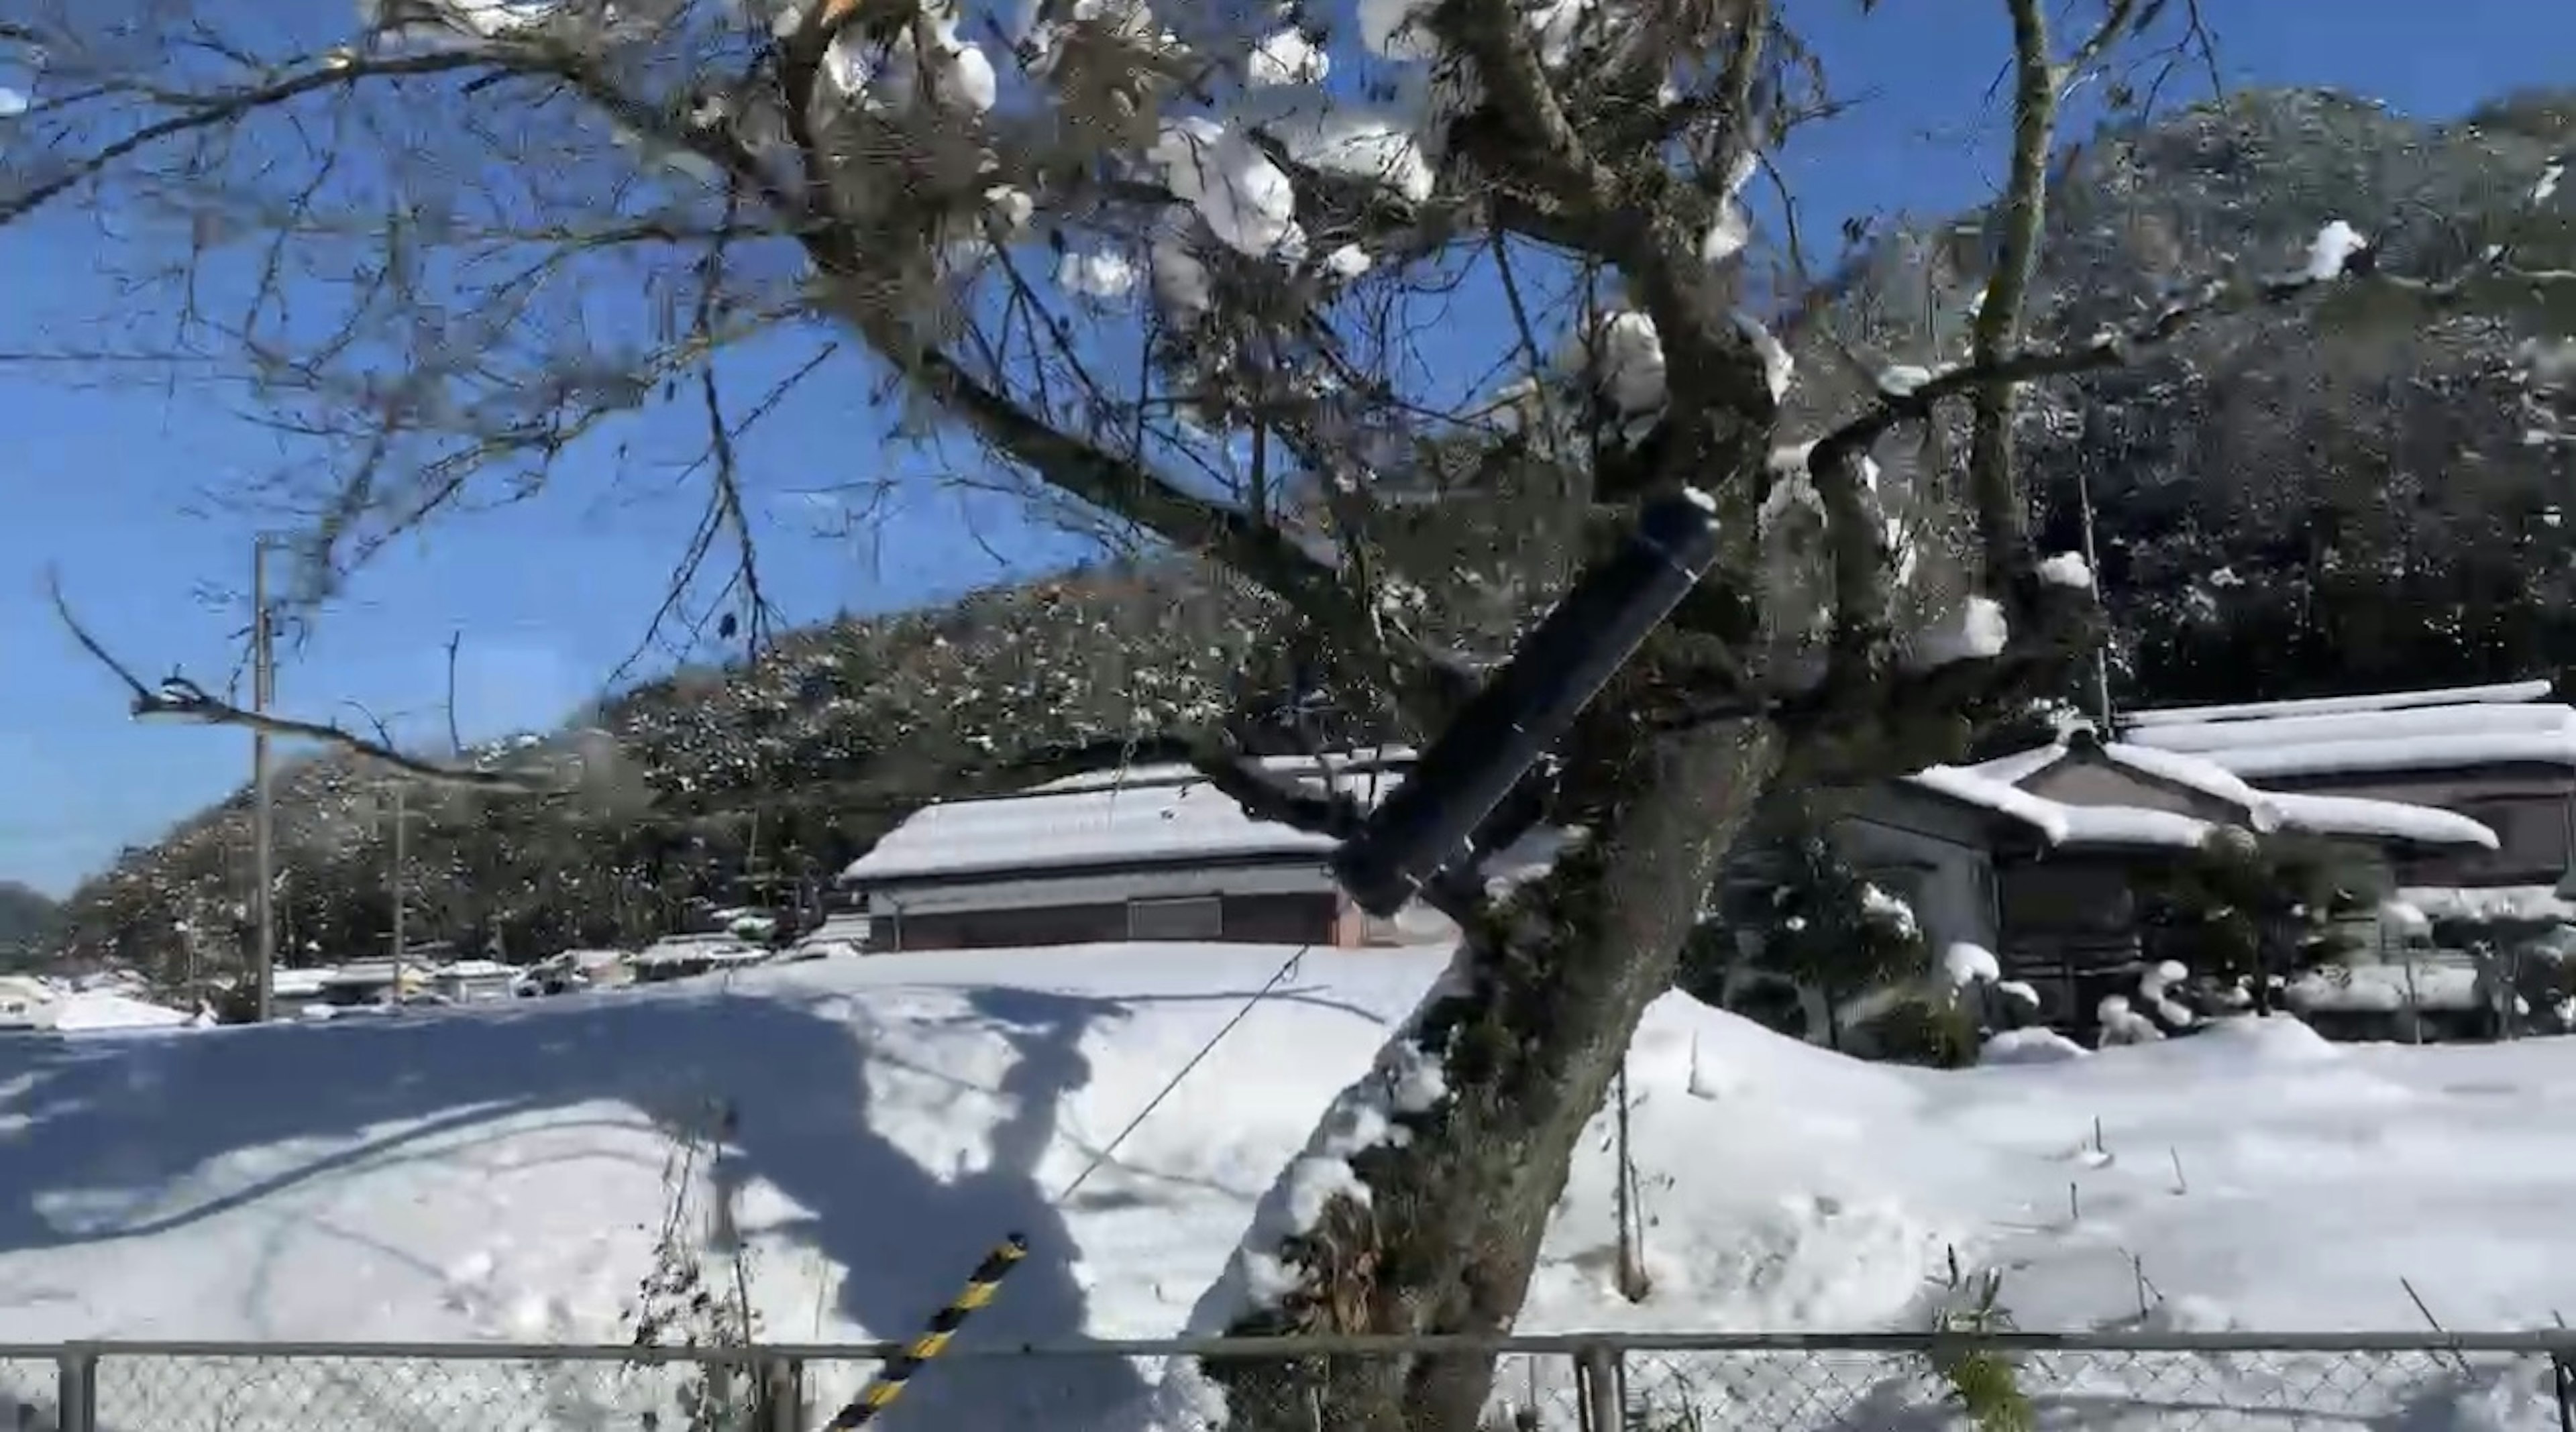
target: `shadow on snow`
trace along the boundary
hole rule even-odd
[[[1093,1025],[1122,1020],[1138,1005],[1177,1000],[1243,1001],[1251,992],[1091,995],[994,986],[957,986],[974,1021],[1011,1042],[1014,1056],[993,1094],[1005,1105],[983,1169],[944,1179],[871,1129],[865,1023],[824,1014],[841,995],[683,986],[469,1011],[151,1037],[0,1040],[0,1107],[20,1128],[0,1138],[0,1254],[169,1232],[332,1173],[449,1153],[423,1141],[550,1109],[607,1101],[635,1108],[668,1132],[700,1128],[719,1101],[737,1111],[736,1131],[714,1174],[719,1186],[767,1182],[808,1215],[777,1231],[840,1266],[839,1311],[880,1338],[910,1338],[1004,1234],[1024,1233],[1031,1253],[969,1329],[967,1341],[1011,1344],[1065,1340],[1083,1333],[1088,1302],[1072,1268],[1077,1251],[1036,1170],[1055,1138],[1059,1107],[1092,1078],[1081,1043]],[[1032,1412],[1069,1424],[1132,1400],[1140,1385],[1124,1360],[1049,1359],[969,1377],[935,1367],[905,1393],[905,1413],[930,1425]],[[336,1142],[342,1147],[180,1211],[67,1232],[42,1212],[52,1197],[105,1188],[150,1193],[227,1154],[302,1141]],[[1332,1004],[1291,988],[1272,1000]]]

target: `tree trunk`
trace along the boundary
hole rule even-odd
[[[1776,735],[1763,723],[1732,723],[1655,736],[1615,711],[1586,724],[1568,747],[1568,819],[1590,835],[1494,921],[1466,933],[1452,976],[1395,1039],[1438,1060],[1446,1093],[1430,1110],[1394,1116],[1403,1133],[1348,1156],[1365,1197],[1334,1196],[1318,1221],[1265,1247],[1248,1239],[1245,1257],[1278,1259],[1292,1290],[1231,1322],[1232,1335],[1315,1333],[1498,1333],[1512,1327],[1585,1123],[1600,1110],[1647,1005],[1671,987],[1680,951],[1721,862],[1780,762]],[[1226,1391],[1232,1432],[1472,1432],[1490,1387],[1490,1358],[1314,1359],[1296,1366],[1211,1359],[1204,1371]],[[1326,1114],[1327,1130],[1356,1106],[1385,1106],[1383,1064]],[[1254,1283],[1239,1260],[1226,1284]]]

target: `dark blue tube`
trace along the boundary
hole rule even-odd
[[[1336,877],[1360,909],[1380,918],[1391,917],[1468,848],[1471,835],[1705,574],[1718,552],[1719,526],[1713,506],[1697,493],[1679,492],[1648,503],[1620,550],[1588,570],[1419,759],[1410,774],[1377,808],[1362,831],[1335,851],[1331,864]]]

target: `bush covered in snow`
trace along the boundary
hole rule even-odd
[[[1857,1009],[1867,1019],[1866,996],[1921,980],[1928,964],[1925,937],[1911,907],[1903,899],[1865,878],[1822,832],[1803,826],[1739,856],[1721,879],[1712,919],[1703,925],[1685,957],[1682,986],[1711,1004],[1745,1014],[1787,1034],[1858,1053],[1848,1027]]]
[[[2563,1033],[2576,1028],[2576,907],[2556,889],[2544,887],[2406,888],[2392,904],[2405,915],[2409,964],[2448,978],[2441,997],[2426,999],[2420,978],[2408,989],[2398,1016],[2416,1037],[2510,1037],[2534,1033]]]
[[[2359,951],[2351,932],[2372,910],[2358,883],[2332,861],[2310,850],[2280,846],[2239,831],[2222,831],[2183,859],[2144,870],[2138,878],[2144,942],[2153,957],[2138,1001],[2159,1015],[2212,1014],[2234,989],[2248,992],[2250,1008],[2268,1012],[2274,990],[2307,969],[2341,962]],[[2167,1026],[2189,1022],[2176,1016],[2163,1019]]]

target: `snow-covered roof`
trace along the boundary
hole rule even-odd
[[[1906,777],[1908,782],[1965,803],[1987,809],[2030,826],[2053,848],[2103,848],[2190,849],[2198,847],[2215,828],[2210,822],[2173,812],[2133,806],[2071,804],[2037,796],[1971,768],[1933,766]]]
[[[2127,720],[2126,740],[2133,745],[2192,754],[2249,779],[2532,763],[2576,767],[2576,707],[2536,699],[2551,694],[2548,682],[2502,686],[2249,707],[2139,713]]]
[[[2275,822],[2263,794],[2226,767],[2186,754],[2112,741],[2096,747],[2103,758],[2134,773],[2200,793],[2246,811],[2253,829],[2269,829]]]
[[[2481,823],[2445,810],[2388,801],[2258,790],[2229,769],[2195,755],[2114,742],[2093,748],[2112,764],[2210,796],[2241,813],[2246,828],[2260,832],[2284,829],[2321,835],[2359,837],[2435,846],[2499,847],[2496,834]],[[2038,830],[2052,846],[2196,847],[2215,828],[2211,822],[2179,813],[2123,805],[2070,803],[2038,796],[2020,787],[2073,754],[2074,747],[2056,743],[1964,768],[1934,767],[1910,777],[1915,784],[2024,822]]]
[[[1174,783],[1046,790],[1014,797],[935,803],[913,814],[843,872],[844,883],[873,884],[975,874],[1182,862],[1211,857],[1324,855],[1333,845],[1329,838],[1250,818],[1234,800],[1199,777]],[[1391,788],[1392,776],[1378,783]]]
[[[632,964],[645,967],[686,963],[741,964],[757,963],[771,957],[768,950],[732,940],[691,935],[665,937],[633,956]]]
[[[2265,830],[2272,828],[2272,815],[2257,790],[2227,768],[2191,755],[2116,742],[2104,742],[2089,747],[2103,759],[2130,772],[2205,795],[2242,811],[2252,829]],[[2073,755],[2078,747],[2064,741],[1980,763],[1970,769],[1984,776],[2020,787]]]
[[[2477,821],[2450,811],[2408,803],[2351,797],[2265,791],[2261,797],[2274,813],[2280,828],[2314,834],[2375,837],[2428,846],[2470,846],[2490,850],[2499,849],[2497,832]]]
[[[1304,777],[1331,776],[1346,779],[1365,789],[1375,774],[1398,772],[1410,766],[1417,754],[1407,746],[1390,746],[1322,756],[1288,755],[1257,758],[1257,765],[1270,774]],[[1119,767],[1071,775],[1030,787],[1022,795],[1180,785],[1204,781],[1204,775],[1188,764],[1170,763]]]
[[[625,952],[612,949],[573,949],[559,952],[539,962],[535,968],[550,971],[578,970],[583,971],[609,968],[627,961],[629,957]]]
[[[422,979],[430,973],[428,967],[411,961],[396,961],[389,958],[369,958],[347,962],[337,967],[313,971],[317,986],[339,986],[384,984],[406,979]]]
[[[2145,728],[2292,717],[2383,712],[2418,708],[2490,704],[2521,705],[2540,701],[2552,694],[2554,687],[2547,679],[2465,687],[2262,702],[2160,708],[2121,713],[2120,724],[2124,727]]]

